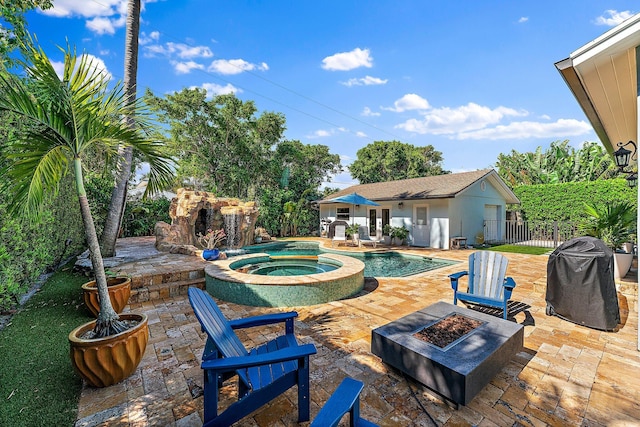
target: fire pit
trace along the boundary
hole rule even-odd
[[[442,302],[433,305],[378,328],[372,331],[372,353],[382,358],[384,362],[405,373],[423,384],[443,397],[457,404],[467,405],[473,398],[523,347],[524,326],[465,308]],[[456,325],[457,332],[450,328],[446,328],[447,324]]]

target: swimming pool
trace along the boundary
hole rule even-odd
[[[336,268],[331,271],[316,272],[297,275],[265,274],[246,274],[244,266],[249,270],[252,266],[274,262],[278,265],[283,260],[264,253],[251,253],[209,263],[205,268],[206,290],[213,296],[224,301],[253,306],[282,307],[303,306],[324,303],[345,298],[358,293],[363,289],[365,281],[364,274],[364,264],[353,257],[335,254],[321,254],[317,256],[302,256],[294,262],[313,261],[318,264],[332,265]]]
[[[404,277],[413,275],[455,264],[455,261],[412,255],[408,255],[393,251],[381,252],[346,253],[342,251],[336,251],[321,249],[318,242],[284,241],[255,245],[243,249],[248,253],[265,253],[276,256],[315,256],[326,253],[332,253],[346,255],[358,259],[364,263],[364,277]]]
[[[262,260],[255,262],[251,259],[230,264],[230,268],[243,273],[267,276],[294,276],[325,273],[338,269],[342,264],[332,262],[326,259],[319,260],[317,257],[303,256],[297,256],[293,257],[289,256],[281,257],[272,256],[269,260]]]

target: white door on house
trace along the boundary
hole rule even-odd
[[[485,205],[484,212],[484,236],[485,242],[495,242],[500,240],[499,238],[501,234],[501,224],[498,205]]]
[[[429,246],[429,235],[428,212],[428,205],[414,205],[413,217],[412,232],[412,239],[413,237],[412,246]]]

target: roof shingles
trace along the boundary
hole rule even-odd
[[[484,169],[476,171],[425,177],[415,178],[393,181],[355,185],[339,191],[324,198],[323,201],[355,192],[362,196],[375,201],[392,200],[405,200],[447,198],[453,197],[477,181],[495,171],[492,169]]]

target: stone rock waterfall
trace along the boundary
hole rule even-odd
[[[223,228],[227,237],[225,246],[230,249],[235,249],[253,244],[255,224],[258,216],[258,209],[254,202],[243,202],[235,198],[218,198],[214,194],[202,191],[179,189],[176,197],[172,200],[169,211],[171,225],[164,222],[158,222],[155,227],[156,241],[156,248],[161,251],[194,255],[198,255],[203,248],[198,239],[199,234],[205,235],[208,230],[217,230]]]

